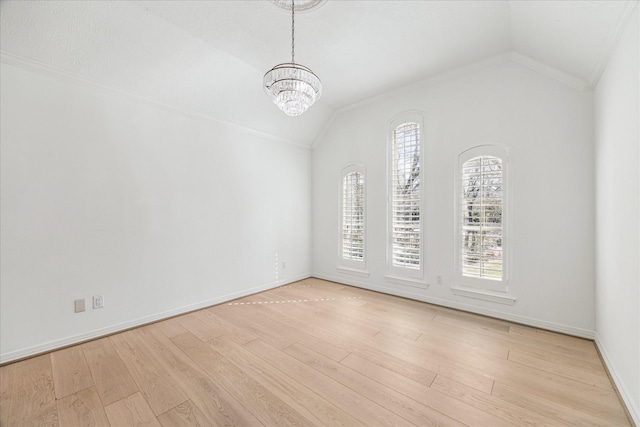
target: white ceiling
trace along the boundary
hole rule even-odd
[[[265,0],[240,1],[0,1],[0,47],[4,60],[28,59],[124,91],[187,111],[248,127],[257,131],[309,146],[336,110],[387,91],[431,77],[440,73],[512,51],[530,63],[557,70],[587,87],[596,83],[614,45],[623,23],[637,1],[533,1],[400,1],[330,0],[317,10],[296,14],[296,60],[312,69],[322,79],[324,90],[322,99],[302,116],[293,118],[286,116],[271,103],[261,86],[263,74],[276,64],[290,61],[290,14]]]

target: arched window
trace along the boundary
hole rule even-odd
[[[478,146],[461,153],[459,157],[458,192],[459,201],[458,206],[457,236],[458,242],[458,271],[461,284],[489,290],[507,291],[507,232],[506,228],[507,218],[507,159],[506,150],[496,146]]]
[[[390,275],[402,279],[422,279],[424,267],[423,258],[424,239],[423,238],[424,202],[423,198],[424,186],[422,126],[423,121],[421,114],[409,113],[401,116],[391,123],[390,147],[389,206],[388,263]]]
[[[350,165],[342,170],[341,179],[341,223],[340,246],[340,266],[360,270],[365,270],[365,257],[366,253],[365,248],[365,211],[366,207],[365,200],[365,168],[359,165]]]

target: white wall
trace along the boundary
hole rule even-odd
[[[1,213],[0,362],[220,301],[310,275],[310,150],[170,109],[61,75],[3,63],[1,71]],[[74,314],[74,299],[103,294],[106,308]]]
[[[596,320],[597,342],[622,395],[634,417],[636,424],[640,425],[640,229],[638,222],[640,218],[640,151],[639,128],[640,116],[639,103],[640,79],[639,56],[639,12],[637,6],[595,90],[596,199]]]
[[[575,90],[503,58],[498,58],[404,90],[340,113],[313,152],[312,195],[313,271],[316,276],[589,337],[594,337],[594,225],[592,111],[592,92]],[[456,156],[465,149],[480,144],[501,144],[508,148],[510,157],[511,203],[511,255],[510,294],[517,299],[512,306],[454,295],[450,289],[454,282],[454,180]],[[385,237],[387,226],[386,190],[387,182],[386,148],[388,124],[395,116],[409,110],[424,110],[426,155],[426,261],[428,289],[394,284],[384,279],[386,260]],[[367,167],[367,242],[369,278],[352,276],[337,271],[340,170],[349,163],[360,163]],[[443,285],[436,284],[435,275],[442,275]]]

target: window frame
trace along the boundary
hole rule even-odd
[[[368,276],[367,268],[367,178],[366,169],[363,165],[357,164],[350,164],[341,170],[339,185],[339,193],[340,197],[339,210],[339,225],[338,230],[339,234],[338,243],[338,270],[345,273]],[[345,190],[344,183],[347,176],[354,173],[359,174],[362,178],[362,204],[363,208],[362,217],[363,234],[362,259],[353,259],[344,257],[344,212]]]
[[[454,268],[457,283],[461,286],[484,291],[509,292],[510,238],[509,240],[510,204],[509,161],[509,156],[506,147],[495,145],[478,145],[470,148],[458,154],[457,158],[455,184],[455,245],[455,264]],[[462,213],[462,193],[463,189],[462,174],[462,169],[466,162],[477,157],[494,157],[501,160],[502,183],[502,204],[501,221],[502,233],[501,237],[502,257],[502,279],[484,278],[465,276],[462,271],[463,248],[462,243],[463,236]]]
[[[425,138],[424,115],[417,111],[409,111],[399,115],[389,122],[387,137],[387,236],[386,244],[387,251],[387,273],[385,277],[388,281],[416,287],[426,288],[427,284],[425,283],[426,271],[425,258],[426,246],[425,242],[426,208]],[[399,126],[408,123],[414,123],[418,125],[420,154],[419,163],[420,169],[419,178],[420,182],[419,197],[420,219],[419,268],[412,268],[394,265],[393,258],[393,249],[394,237],[393,224],[394,212],[393,199],[394,185],[393,180],[394,168],[393,161],[394,157],[395,133]]]

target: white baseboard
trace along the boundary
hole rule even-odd
[[[112,334],[186,313],[208,307],[253,294],[271,289],[283,285],[301,280],[310,277],[309,273],[300,276],[278,281],[272,282],[229,294],[213,298],[185,306],[155,314],[134,319],[117,324],[60,339],[55,340],[34,346],[0,354],[0,365],[39,354],[48,352]]]
[[[576,327],[529,317],[510,314],[483,308],[467,304],[455,302],[439,298],[431,297],[416,293],[382,286],[374,285],[345,277],[339,277],[318,273],[312,273],[312,277],[318,278],[363,288],[375,291],[421,301],[437,305],[500,319],[552,331],[587,339],[595,339],[595,331]]]
[[[621,379],[621,377],[611,362],[611,359],[597,333],[596,332],[595,342],[612,380],[617,388],[619,394],[625,405],[628,412],[636,426],[640,426],[640,411]]]
[[[502,313],[477,307],[426,296],[411,292],[374,285],[343,277],[338,277],[317,273],[312,273],[312,277],[318,278],[380,292],[426,302],[434,304],[501,319],[583,338],[593,339],[598,349],[623,402],[636,426],[640,427],[640,411],[615,368],[607,351],[596,332],[589,330],[528,317]]]

